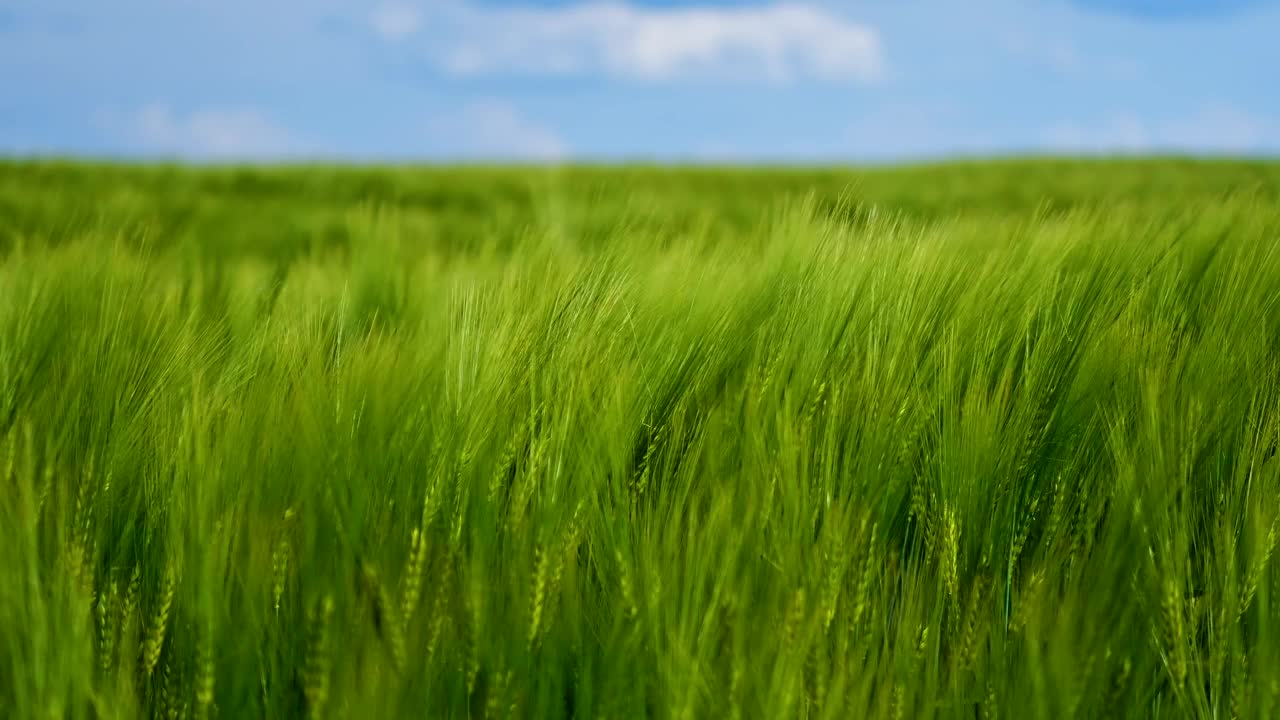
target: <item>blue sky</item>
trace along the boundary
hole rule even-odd
[[[0,0],[0,154],[235,160],[321,159],[420,161],[507,160],[871,162],[1011,153],[1115,153],[1278,154],[1280,142],[1280,3],[1267,0],[806,0],[763,2],[640,0],[597,2],[457,0]]]

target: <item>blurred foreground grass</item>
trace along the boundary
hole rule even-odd
[[[919,718],[1271,717],[1280,712],[1280,572],[1273,564],[1280,508],[1280,165],[1241,161],[981,162],[871,171],[608,169],[181,169],[0,162],[0,715],[18,718],[246,717]]]

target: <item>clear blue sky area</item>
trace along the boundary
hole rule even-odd
[[[352,160],[627,160],[730,162],[892,161],[952,156],[1027,153],[1180,153],[1251,155],[1280,153],[1280,3],[1261,0],[829,0],[770,2],[643,0],[568,3],[545,0],[112,0],[0,0],[0,155],[56,155],[203,160],[347,159]]]

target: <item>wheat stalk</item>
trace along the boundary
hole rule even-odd
[[[851,623],[852,627],[858,627],[867,611],[869,604],[870,591],[876,575],[877,566],[876,559],[876,544],[878,525],[873,523],[868,540],[866,544],[867,550],[862,571],[854,595]]]
[[[98,626],[98,646],[99,668],[105,677],[110,671],[113,663],[115,649],[115,641],[119,628],[112,623],[112,615],[118,600],[118,587],[116,581],[113,577],[108,586],[107,592],[99,594],[96,605]]]
[[[944,588],[949,599],[956,601],[959,593],[958,568],[959,539],[960,533],[958,521],[953,510],[948,506],[943,512],[943,535],[941,539],[941,555],[940,565]]]
[[[167,565],[161,588],[160,596],[144,638],[141,657],[141,669],[143,677],[149,677],[155,669],[159,661],[165,639],[177,581],[175,566],[172,562]]]
[[[278,620],[281,610],[283,597],[285,592],[289,566],[290,546],[287,537],[282,535],[272,552],[272,601],[275,614]]]
[[[304,691],[308,716],[314,720],[324,717],[330,689],[331,622],[335,607],[334,601],[331,595],[326,595],[311,609],[308,626],[309,640],[306,662]]]
[[[541,542],[536,542],[534,550],[534,567],[531,605],[531,614],[528,644],[531,649],[536,645],[540,632],[546,594],[550,561]]]
[[[1171,577],[1166,579],[1162,598],[1160,620],[1164,643],[1167,652],[1166,663],[1176,689],[1181,690],[1185,682],[1187,674],[1184,611],[1182,596],[1178,583]]]
[[[215,670],[212,644],[214,635],[211,625],[206,620],[204,629],[197,646],[197,673],[195,683],[195,717],[201,720],[207,718],[213,703],[215,682]]]
[[[396,608],[392,601],[391,596],[374,568],[367,564],[362,569],[363,587],[372,604],[375,628],[386,643],[390,650],[393,665],[397,671],[403,670],[406,650],[403,627]]]
[[[1251,605],[1259,582],[1263,576],[1274,552],[1277,542],[1277,532],[1280,515],[1270,525],[1262,551],[1250,566],[1245,578],[1238,601],[1237,622],[1241,620]]]
[[[410,550],[403,576],[400,615],[403,622],[407,627],[418,607],[427,555],[427,545],[424,531],[422,527],[413,529],[410,538]]]
[[[979,573],[973,580],[970,590],[969,600],[961,627],[961,633],[958,654],[959,667],[963,670],[971,669],[976,661],[980,648],[977,642],[979,618],[981,614],[986,593],[987,585],[987,576]]]

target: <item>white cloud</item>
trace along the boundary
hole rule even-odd
[[[1168,123],[1162,130],[1162,141],[1183,146],[1196,147],[1227,152],[1247,152],[1264,148],[1269,144],[1274,148],[1280,141],[1280,128],[1233,106],[1221,103],[1215,103],[1206,106],[1192,116]]]
[[[199,109],[183,114],[175,112],[165,104],[153,103],[131,113],[108,111],[98,114],[99,124],[113,134],[143,152],[204,159],[240,159],[281,157],[302,153],[305,147],[298,139],[260,110],[248,107]]]
[[[1045,65],[1059,72],[1070,73],[1080,70],[1082,65],[1081,54],[1075,45],[1060,37],[1038,37],[1020,27],[1008,29],[998,35],[998,43],[1008,53],[1019,59]]]
[[[738,163],[793,161],[818,163],[849,162],[864,164],[908,161],[922,158],[984,155],[998,151],[1002,144],[999,135],[974,126],[961,108],[951,103],[922,101],[890,101],[860,109],[842,126],[834,129],[819,121],[819,127],[770,144],[763,152],[759,143],[737,141],[723,135],[699,143],[692,154],[694,159],[711,162]]]
[[[381,4],[374,10],[370,19],[373,29],[381,36],[390,40],[395,40],[412,35],[420,29],[422,22],[422,14],[418,9],[410,5],[398,3]]]
[[[494,9],[451,4],[436,7],[431,24],[439,32],[422,34],[428,54],[447,71],[461,76],[494,73],[558,75],[600,73],[649,80],[671,80],[695,75],[783,81],[800,76],[868,82],[881,78],[886,66],[879,35],[874,29],[811,6],[784,4],[761,7],[717,7],[647,8],[613,1],[556,8],[527,7]],[[415,23],[375,21],[375,26],[400,30],[423,23],[415,16]]]
[[[1045,140],[1053,149],[1075,152],[1165,152],[1247,153],[1274,150],[1280,146],[1280,125],[1276,125],[1229,104],[1211,102],[1190,115],[1149,122],[1134,113],[1118,113],[1093,124],[1066,124],[1053,127],[1045,135]]]
[[[1134,113],[1115,113],[1097,123],[1089,124],[1068,123],[1056,125],[1046,131],[1044,139],[1054,150],[1089,153],[1110,152],[1135,153],[1145,151],[1150,143],[1149,131],[1144,121]]]
[[[1094,48],[1083,48],[1072,39],[1052,32],[1033,31],[1023,27],[1011,27],[998,32],[995,37],[999,47],[1016,61],[1047,69],[1057,74],[1067,76],[1104,76],[1111,79],[1138,80],[1145,74],[1142,65],[1133,59],[1106,52],[1099,52]]]
[[[427,126],[431,146],[442,150],[443,156],[526,161],[557,161],[565,159],[570,151],[565,141],[552,131],[531,122],[505,102],[494,100],[481,100],[464,105],[456,113],[432,119]]]
[[[912,159],[931,156],[979,155],[994,152],[1000,145],[1000,138],[985,128],[976,127],[961,107],[949,102],[921,101],[891,102],[875,106],[858,114],[845,129],[843,140],[854,158],[878,161]]]

